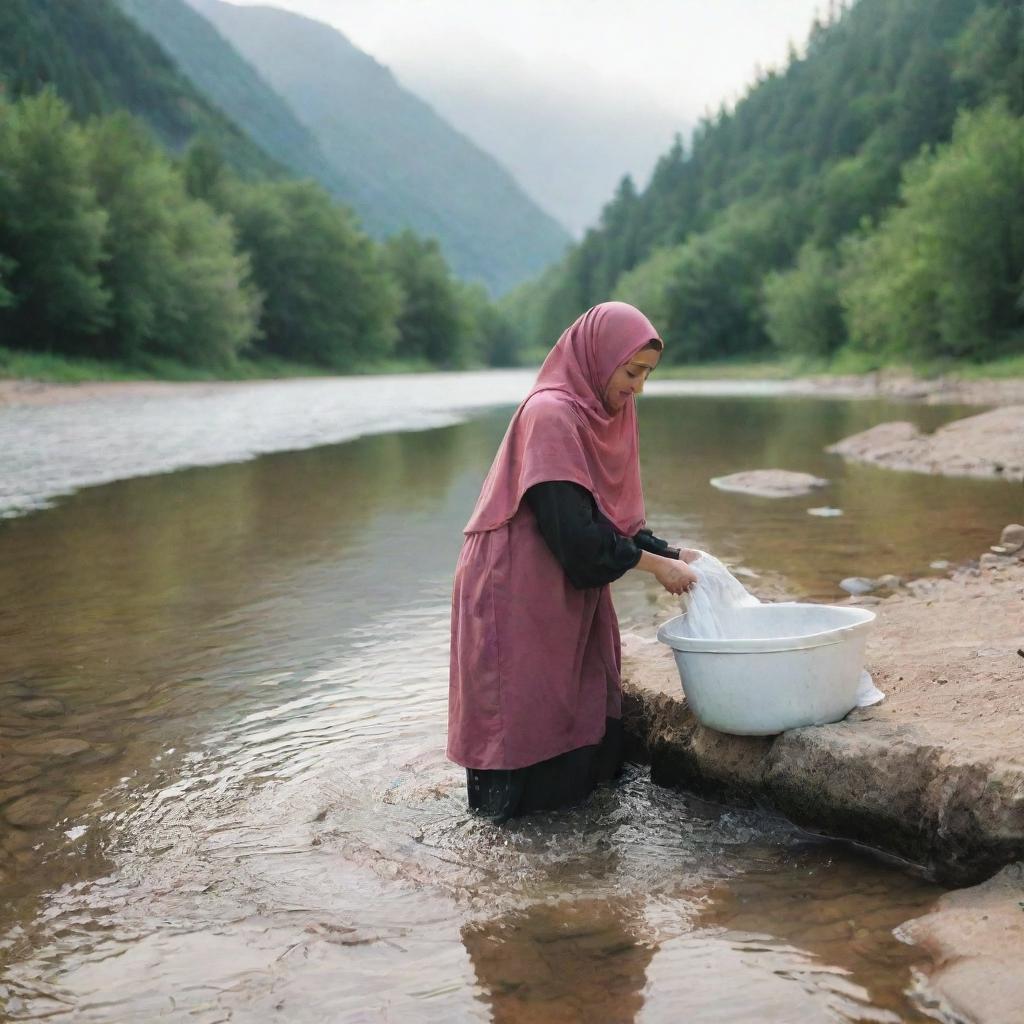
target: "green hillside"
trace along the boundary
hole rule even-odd
[[[1024,10],[1019,0],[861,0],[813,25],[804,55],[791,54],[786,68],[765,74],[735,106],[703,121],[686,147],[680,140],[661,158],[645,191],[625,178],[599,222],[556,270],[518,292],[515,305],[529,310],[522,326],[532,340],[549,340],[588,306],[610,296],[636,302],[651,314],[670,342],[668,356],[679,361],[760,356],[776,351],[821,357],[857,351],[880,363],[895,358],[997,358],[1024,351]]]
[[[204,17],[191,8],[184,0],[116,0],[121,9],[161,45],[195,86],[281,164],[299,176],[315,179],[337,198],[347,201],[354,188],[325,157],[312,133],[301,123],[289,107]]]
[[[273,176],[280,173],[280,167],[198,91],[152,38],[143,32],[109,0],[4,0],[0,7],[0,81],[7,96],[13,98],[34,93],[51,84],[79,118],[127,109],[146,123],[170,150],[180,152],[197,134],[212,139],[234,169],[248,176]]]
[[[567,232],[538,208],[499,164],[450,127],[430,107],[403,89],[388,70],[351,44],[342,34],[318,22],[271,8],[233,5],[213,0],[190,0],[279,93],[315,136],[324,154],[353,190],[344,197],[354,207],[368,231],[380,238],[407,228],[438,239],[448,261],[460,277],[482,281],[498,293],[516,285],[562,256],[569,241]],[[252,130],[249,121],[239,112],[239,122]]]

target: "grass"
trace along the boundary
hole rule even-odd
[[[142,380],[183,381],[250,380],[256,379],[336,376],[341,374],[356,375],[426,372],[435,369],[424,361],[404,360],[386,360],[365,364],[343,371],[271,358],[237,360],[233,365],[223,368],[211,368],[191,366],[167,358],[150,358],[138,365],[130,365],[119,362],[22,351],[0,347],[0,378],[33,380],[56,383],[80,383],[90,381],[138,381]]]
[[[240,380],[427,372],[437,369],[424,361],[386,359],[340,370],[270,358],[240,359],[228,368],[205,368],[186,365],[171,359],[150,358],[144,364],[130,365],[109,361],[21,351],[0,347],[0,378],[27,379],[61,384],[91,381],[137,381],[142,380],[193,381]],[[927,378],[946,376],[968,379],[1004,379],[1024,377],[1024,353],[980,364],[951,361],[880,366],[877,358],[849,352],[840,352],[832,360],[785,357],[774,359],[739,359],[658,367],[657,379],[713,380],[790,379],[813,375],[854,375],[877,371]],[[527,365],[538,368],[547,352],[537,349],[524,354]]]

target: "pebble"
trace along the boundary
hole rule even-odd
[[[19,797],[28,792],[29,786],[25,783],[19,783],[0,788],[0,805]]]
[[[983,569],[995,569],[1010,565],[1013,561],[1012,557],[992,552],[982,554],[979,560],[979,566]]]
[[[24,782],[32,779],[38,776],[42,771],[42,766],[30,762],[26,762],[12,767],[5,767],[3,774],[6,781],[11,782]]]
[[[885,574],[877,578],[875,582],[877,586],[887,588],[891,590],[897,590],[903,585],[903,581],[901,577],[891,574]]]
[[[936,570],[945,570],[949,568],[951,563],[946,560],[937,560],[930,563],[930,568]]]
[[[15,711],[25,716],[38,718],[59,716],[65,713],[65,708],[62,702],[54,698],[39,697],[20,700],[15,707]]]
[[[41,794],[30,794],[24,796],[5,807],[3,813],[4,817],[9,824],[24,828],[39,827],[53,823],[67,802],[67,797]]]
[[[26,698],[32,697],[36,694],[27,684],[20,682],[9,682],[3,684],[3,694],[17,697]]]
[[[17,752],[25,755],[61,758],[69,758],[81,753],[90,749],[91,745],[86,741],[69,737],[56,737],[35,740],[20,744],[16,748]]]
[[[874,580],[864,577],[849,577],[840,581],[839,586],[849,593],[856,595],[860,595],[869,593],[876,589],[876,584]]]

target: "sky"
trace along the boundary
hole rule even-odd
[[[232,0],[278,6],[330,24],[394,72],[399,81],[510,170],[529,195],[577,236],[596,220],[623,175],[629,173],[642,188],[658,156],[668,149],[676,131],[686,136],[703,113],[736,100],[761,69],[784,65],[790,41],[801,51],[816,10],[824,10],[828,0],[452,0]]]

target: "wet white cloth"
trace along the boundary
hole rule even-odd
[[[698,577],[698,583],[693,590],[681,596],[681,609],[686,614],[690,636],[708,639],[722,636],[724,632],[720,618],[721,612],[727,609],[761,604],[760,600],[752,595],[718,558],[702,551],[699,558],[689,564]],[[869,672],[865,669],[861,673],[856,698],[858,707],[870,706],[884,700],[884,693],[875,686]]]

